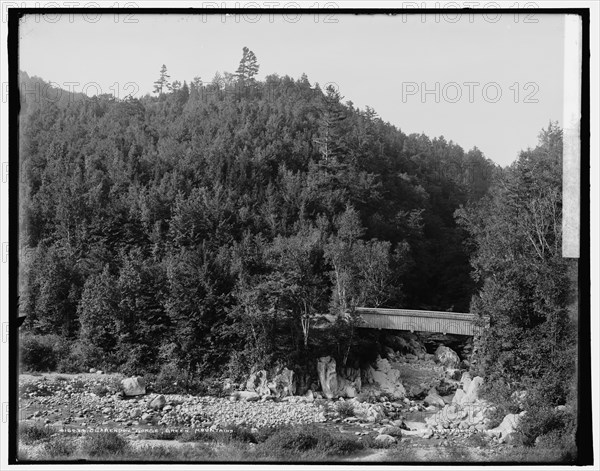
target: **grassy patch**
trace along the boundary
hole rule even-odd
[[[19,437],[21,441],[25,444],[29,445],[38,442],[42,441],[47,440],[53,435],[54,431],[49,427],[45,427],[41,425],[37,424],[30,424],[24,423],[19,425]]]
[[[298,427],[284,427],[279,429],[256,447],[257,454],[263,458],[269,458],[287,461],[310,459],[316,456],[346,456],[364,449],[364,445],[354,437],[349,437],[339,434],[335,434],[314,425],[307,425]]]
[[[130,446],[127,440],[116,432],[106,432],[87,435],[82,442],[82,452],[91,457],[101,457],[104,459],[122,459],[122,455],[129,451]]]
[[[63,437],[58,437],[49,440],[48,442],[44,444],[43,451],[48,459],[64,459],[68,458],[76,452],[76,446],[73,440]]]
[[[409,462],[414,462],[419,461],[414,448],[402,445],[399,445],[392,448],[387,452],[385,457],[385,461],[400,462],[400,463]]]

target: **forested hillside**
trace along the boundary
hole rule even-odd
[[[23,94],[21,118],[21,311],[27,317],[25,329],[35,334],[60,337],[59,369],[82,369],[102,365],[128,373],[158,372],[166,363],[189,372],[243,374],[252,366],[267,366],[276,361],[295,362],[327,347],[339,360],[355,340],[341,328],[326,347],[315,340],[310,325],[314,314],[347,312],[357,305],[467,311],[476,286],[471,277],[466,229],[457,225],[453,213],[462,205],[475,202],[486,194],[496,168],[477,148],[467,151],[448,140],[406,133],[384,121],[369,107],[361,111],[332,87],[324,90],[304,76],[298,79],[273,75],[257,81],[258,61],[247,48],[236,73],[217,74],[211,81],[170,82],[166,66],[161,69],[153,96],[119,99],[106,95],[91,98],[63,93]],[[44,92],[44,81],[21,74],[22,86],[36,82]]]

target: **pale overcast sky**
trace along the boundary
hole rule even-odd
[[[343,97],[362,109],[368,104],[384,119],[408,134],[425,132],[430,138],[441,136],[460,144],[466,151],[476,145],[489,158],[502,165],[510,164],[522,149],[536,145],[538,132],[552,120],[562,122],[564,15],[536,15],[529,18],[505,14],[498,18],[464,15],[460,18],[436,16],[337,15],[270,16],[265,12],[261,17],[154,15],[136,14],[130,17],[104,14],[101,18],[63,15],[46,18],[32,15],[25,17],[20,30],[20,69],[69,89],[68,82],[76,82],[75,91],[81,91],[86,83],[97,82],[103,92],[124,95],[137,89],[135,97],[151,92],[161,65],[166,64],[172,80],[191,81],[196,75],[209,82],[217,71],[235,72],[245,45],[255,52],[260,66],[259,79],[273,73],[299,78],[305,72],[312,83],[336,83]],[[431,91],[423,96],[423,88]]]

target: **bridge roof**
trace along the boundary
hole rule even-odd
[[[477,314],[453,312],[424,310],[397,309],[367,308],[362,307],[356,308],[356,312],[360,314],[367,328],[434,332],[449,333],[464,335],[473,335],[478,332],[481,332],[481,325],[477,322],[480,318]]]
[[[367,315],[371,314],[376,315],[401,316],[422,317],[442,319],[463,320],[468,321],[472,321],[478,317],[476,314],[444,311],[420,310],[403,309],[369,308],[359,307],[355,310],[362,315]]]

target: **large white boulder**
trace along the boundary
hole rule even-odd
[[[486,433],[491,436],[500,438],[500,441],[503,442],[510,441],[513,437],[516,432],[516,428],[518,425],[521,418],[525,412],[521,412],[520,414],[510,414],[506,415],[500,424],[496,427],[492,429],[487,430]]]
[[[391,396],[391,397],[396,399],[405,397],[406,391],[400,379],[400,371],[391,367],[390,363],[385,359],[377,358],[376,369],[370,368],[368,375],[379,386],[380,390]]]
[[[335,359],[329,356],[319,358],[317,365],[317,370],[321,387],[323,394],[326,398],[331,399],[336,396],[338,389],[338,385]]]
[[[455,368],[460,364],[460,359],[457,353],[453,350],[441,344],[437,349],[435,353],[435,357],[438,362],[447,367],[451,368]]]
[[[146,394],[146,387],[145,380],[141,376],[135,377],[126,378],[121,381],[123,392],[125,396],[133,396],[142,395]]]

